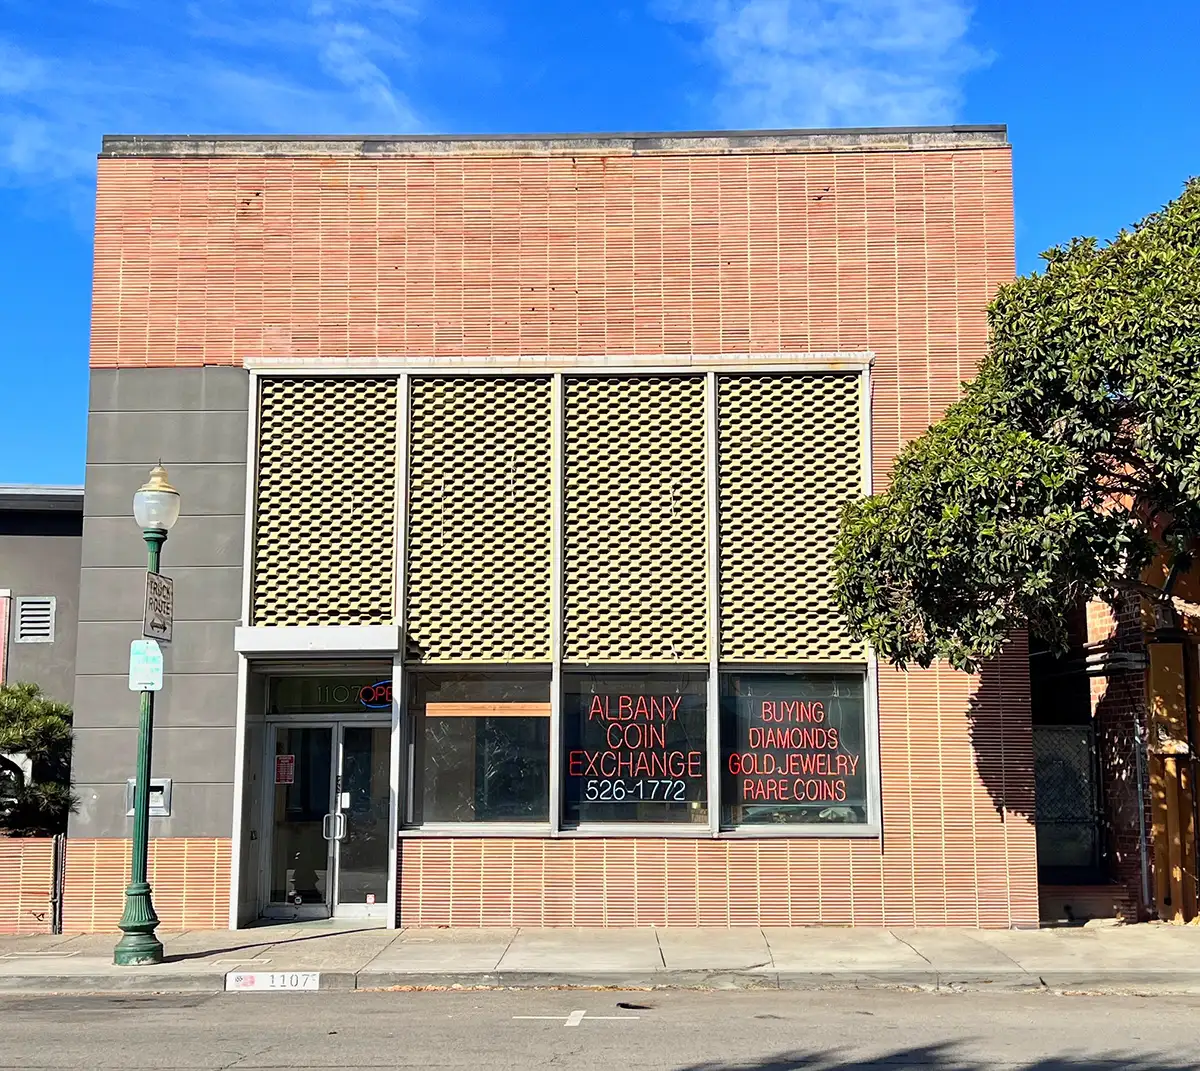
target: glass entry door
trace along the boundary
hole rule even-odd
[[[340,728],[340,765],[334,846],[336,859],[337,887],[335,915],[349,917],[385,917],[387,912],[390,820],[390,726],[343,724]]]
[[[390,813],[390,726],[344,723],[321,725],[276,723],[270,773],[273,778],[269,897],[262,914],[275,918],[385,917],[388,907],[388,884]]]

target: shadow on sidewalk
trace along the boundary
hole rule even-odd
[[[678,1067],[674,1071],[879,1071],[994,1071],[996,1064],[990,1060],[963,1055],[955,1044],[938,1044],[900,1049],[868,1059],[844,1058],[836,1052],[784,1052],[749,1062],[708,1062]],[[1159,1055],[1110,1053],[1090,1056],[1052,1056],[1032,1061],[1004,1063],[1005,1071],[1192,1071],[1200,1065],[1193,1061],[1179,1062]]]
[[[327,933],[319,933],[280,940],[259,940],[233,946],[186,953],[164,955],[164,962],[179,962],[210,957],[227,953],[234,953],[256,948],[261,949],[317,940],[322,940],[354,934],[373,932],[396,932],[394,931],[381,931],[380,927],[373,926],[357,929],[339,930]]]

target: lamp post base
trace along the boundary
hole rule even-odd
[[[114,964],[120,966],[135,966],[161,964],[163,960],[164,949],[162,944],[154,934],[159,922],[151,900],[151,888],[147,882],[134,882],[127,887],[124,913],[118,925],[124,934],[114,948]]]

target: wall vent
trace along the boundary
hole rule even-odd
[[[20,597],[15,600],[15,641],[21,643],[54,643],[56,600],[53,596],[39,597]]]

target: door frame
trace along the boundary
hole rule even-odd
[[[293,714],[268,716],[265,720],[262,808],[259,827],[263,832],[260,859],[258,917],[277,921],[340,918],[387,918],[391,908],[390,897],[374,904],[340,904],[340,837],[327,838],[327,902],[322,905],[293,905],[271,902],[271,893],[275,820],[275,794],[274,770],[278,732],[281,727],[325,729],[332,733],[329,779],[329,815],[342,816],[340,787],[344,755],[344,730],[347,725],[388,729],[389,736],[393,730],[391,719],[381,719],[376,712],[333,714]],[[384,883],[389,892],[395,885],[389,877]]]

